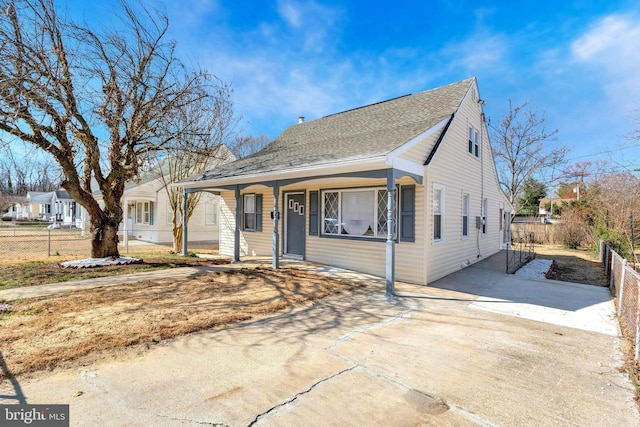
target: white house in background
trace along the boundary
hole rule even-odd
[[[495,253],[510,241],[509,226],[512,207],[500,187],[483,113],[483,105],[475,77],[449,85],[373,104],[306,122],[302,118],[258,153],[227,164],[181,183],[189,191],[214,191],[220,193],[220,252],[237,260],[246,255],[271,255],[274,268],[278,268],[280,256],[307,260],[387,277],[387,294],[392,294],[394,279],[412,283],[426,284]]]
[[[86,226],[88,219],[85,209],[74,200],[65,189],[60,189],[50,192],[27,192],[26,201],[18,215],[17,218],[37,219],[38,220],[47,221],[61,225],[73,226],[79,228],[83,228],[83,224]]]
[[[154,243],[169,243],[173,242],[172,225],[173,213],[170,206],[167,192],[163,180],[159,174],[162,169],[162,164],[160,166],[142,175],[139,179],[126,182],[123,200],[124,214],[126,223],[121,223],[119,231],[122,242],[126,231],[128,238]],[[218,195],[210,193],[203,193],[197,206],[188,224],[188,240],[194,242],[202,242],[209,241],[217,243],[219,239],[219,213],[220,199]],[[222,146],[220,153],[216,158],[211,160],[211,167],[236,159],[226,146]],[[100,196],[96,196],[99,201]]]

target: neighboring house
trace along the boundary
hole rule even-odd
[[[51,203],[53,192],[39,192],[31,191],[26,194],[27,207],[27,219],[36,219],[48,221],[50,220],[51,212]]]
[[[160,173],[166,173],[166,162],[144,174],[139,179],[126,182],[125,187],[123,204],[126,223],[120,224],[120,235],[124,237],[125,229],[129,238],[155,243],[172,243],[173,239],[172,227],[173,212],[170,207],[166,188]],[[188,223],[188,241],[204,241],[219,242],[219,210],[220,202],[219,195],[204,193]],[[235,159],[227,147],[223,146],[221,153],[212,160],[211,167]],[[98,201],[102,196],[96,195]]]
[[[446,86],[358,108],[306,122],[302,118],[259,152],[180,183],[190,192],[215,191],[221,195],[220,218],[220,252],[237,260],[246,255],[271,255],[274,267],[278,267],[280,256],[312,261],[387,277],[387,293],[393,293],[394,280],[426,284],[493,254],[510,242],[509,226],[512,208],[499,185],[476,80],[472,78]]]
[[[72,198],[66,190],[60,189],[50,192],[27,192],[26,201],[22,208],[22,212],[18,214],[18,218],[47,221],[54,223],[82,228],[87,219],[86,211]]]
[[[23,214],[28,212],[26,198],[27,197],[19,197],[13,196],[11,204],[5,215],[6,216],[16,219],[23,218],[24,216]]]
[[[81,224],[82,212],[84,209],[78,204],[75,201],[66,190],[60,189],[53,192],[51,199],[51,212],[50,221],[65,224]]]

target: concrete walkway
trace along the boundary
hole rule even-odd
[[[342,426],[346,425],[441,426],[501,425],[554,426],[638,426],[640,421],[630,380],[618,370],[622,363],[617,336],[588,329],[576,321],[565,324],[543,314],[534,320],[518,313],[537,307],[568,313],[592,313],[591,307],[604,303],[597,298],[583,299],[584,287],[552,283],[563,290],[550,300],[541,295],[552,291],[543,282],[522,280],[485,267],[489,262],[477,264],[435,283],[432,288],[398,283],[399,298],[384,298],[384,280],[328,267],[326,274],[345,274],[371,281],[372,287],[349,294],[330,297],[302,309],[225,329],[190,335],[153,348],[139,356],[56,373],[20,382],[18,389],[28,403],[69,403],[71,411],[71,425],[134,426],[216,425],[221,426]],[[4,381],[0,386],[0,403],[13,403],[2,398],[16,392],[16,386]],[[521,306],[514,314],[494,307]],[[606,317],[593,320],[606,323],[614,320]]]

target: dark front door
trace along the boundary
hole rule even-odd
[[[304,193],[287,193],[285,199],[286,219],[285,228],[286,226],[285,239],[285,254],[303,257],[305,246],[305,227],[306,219],[305,197]]]

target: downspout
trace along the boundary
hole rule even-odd
[[[486,222],[488,218],[486,211],[485,213],[484,192],[484,153],[483,149],[484,131],[483,131],[486,127],[486,120],[485,115],[482,109],[482,104],[480,104],[481,112],[481,122],[480,143],[480,150],[481,172],[481,211],[482,225],[480,229],[478,229],[477,236],[477,248],[478,250],[477,259],[480,259],[482,257],[481,252],[480,239],[480,235],[482,231],[482,226],[486,231]]]

